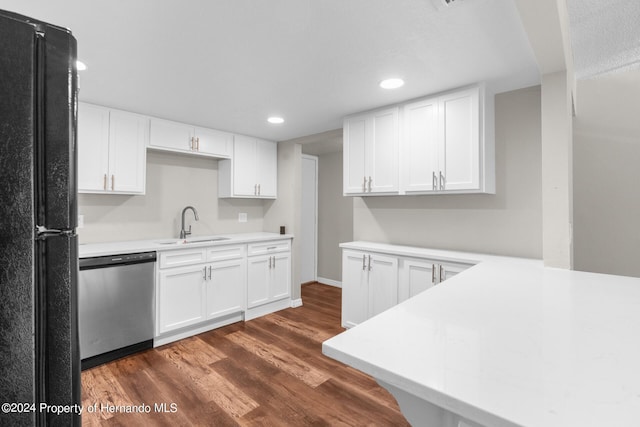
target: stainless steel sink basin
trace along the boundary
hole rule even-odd
[[[226,237],[201,237],[203,238],[179,239],[169,239],[156,241],[156,243],[163,245],[180,245],[196,243],[216,242],[217,241],[230,240]]]

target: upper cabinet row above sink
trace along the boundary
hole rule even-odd
[[[83,193],[145,195],[146,149],[151,149],[219,159],[219,198],[252,198],[275,199],[277,184],[277,146],[276,142],[170,121],[85,103],[78,103],[78,192]]]

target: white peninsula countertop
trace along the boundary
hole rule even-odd
[[[253,233],[221,234],[210,236],[189,236],[186,241],[192,241],[187,244],[183,244],[181,239],[175,238],[163,238],[143,240],[106,242],[81,244],[79,246],[79,258],[83,258],[119,254],[124,254],[151,251],[160,251],[184,249],[191,247],[199,247],[215,245],[221,245],[240,244],[283,239],[292,239],[294,235],[288,234],[280,234],[268,232],[255,232]],[[220,240],[210,240],[212,239],[222,239]]]
[[[485,260],[452,278],[324,342],[323,353],[371,375],[388,388],[410,397],[416,405],[427,402],[473,422],[445,423],[451,425],[575,427],[640,426],[640,279],[546,268],[537,263],[520,263],[497,259]]]

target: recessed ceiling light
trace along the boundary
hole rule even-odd
[[[380,87],[386,89],[395,89],[400,87],[404,85],[404,81],[402,79],[398,78],[389,78],[391,79],[386,79],[380,82]]]
[[[83,71],[87,69],[86,63],[85,65],[82,61],[77,60],[76,63],[76,67],[78,71]]]
[[[281,117],[272,116],[267,119],[268,122],[272,124],[280,124],[284,123],[284,119]]]

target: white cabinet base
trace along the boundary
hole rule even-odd
[[[292,307],[292,300],[289,298],[280,300],[265,304],[252,308],[247,309],[245,313],[245,321],[250,320],[281,310]]]
[[[176,341],[195,335],[245,320],[242,312],[240,312],[210,321],[204,322],[200,325],[187,327],[159,335],[154,338],[154,347],[157,347]]]

